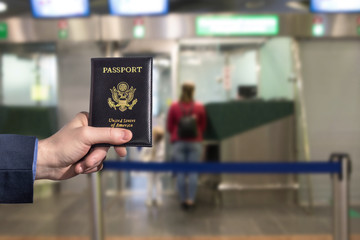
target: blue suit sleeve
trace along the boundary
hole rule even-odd
[[[37,152],[36,148],[37,144],[37,140],[35,137],[5,134],[0,136],[0,203],[33,203],[33,184],[36,171],[36,162]]]

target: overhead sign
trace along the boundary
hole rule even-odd
[[[311,12],[320,13],[355,13],[359,13],[360,11],[360,1],[358,0],[311,0],[310,3],[310,8]]]
[[[279,17],[276,15],[249,15],[245,16],[241,15],[232,15],[230,16],[201,16],[197,17],[196,22],[196,34],[199,36],[239,36],[268,35],[277,35],[279,32]]]

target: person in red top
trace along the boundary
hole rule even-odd
[[[199,162],[201,158],[203,134],[206,127],[206,112],[202,103],[194,101],[195,84],[188,82],[182,83],[182,89],[179,101],[172,103],[168,113],[167,122],[167,130],[171,136],[172,158],[173,162]],[[187,209],[191,208],[194,206],[197,187],[197,179],[198,177],[196,173],[191,173],[187,174],[181,173],[177,173],[177,185],[182,208]],[[189,181],[185,181],[187,177]]]

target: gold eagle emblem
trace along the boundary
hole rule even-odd
[[[127,110],[127,109],[132,110],[133,107],[137,102],[139,100],[135,99],[133,100],[136,89],[131,86],[129,89],[129,85],[125,82],[121,82],[117,85],[116,89],[115,86],[111,89],[110,90],[112,94],[112,98],[108,98],[108,104],[110,108],[114,108],[115,110],[119,110],[123,112]]]

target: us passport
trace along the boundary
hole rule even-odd
[[[125,57],[123,58],[91,58],[91,86],[90,99],[89,126],[100,127],[123,128],[130,130],[134,137],[127,143],[120,146],[137,146],[152,147],[152,57]]]

